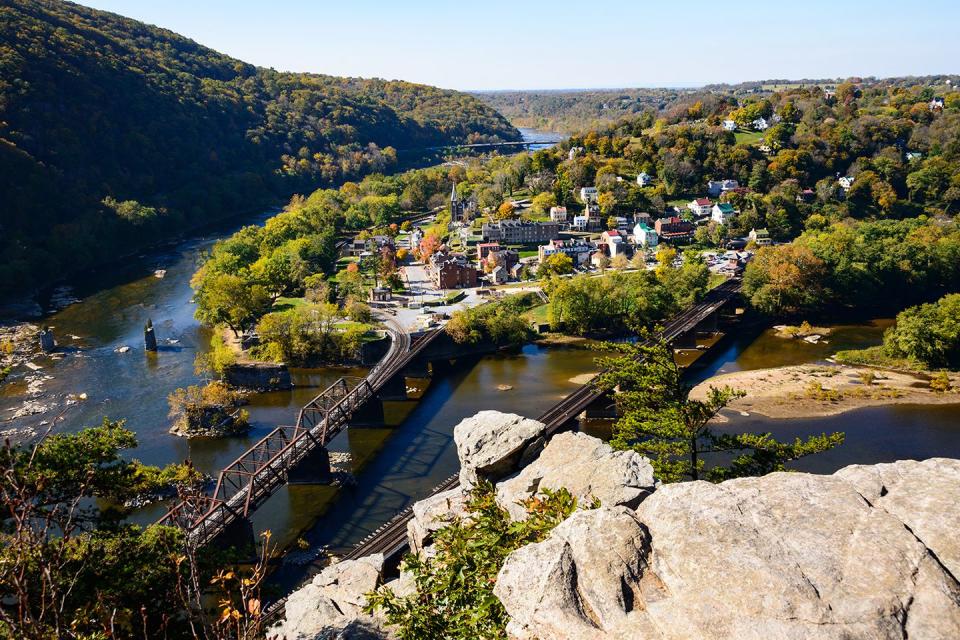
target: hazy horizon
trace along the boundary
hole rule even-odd
[[[701,0],[666,7],[602,0],[586,6],[566,0],[519,3],[491,0],[480,10],[473,6],[451,5],[435,0],[389,3],[382,0],[357,0],[350,4],[296,0],[268,9],[251,0],[192,2],[185,0],[82,0],[82,4],[120,14],[180,33],[203,45],[253,64],[289,71],[405,80],[465,91],[558,90],[665,87],[686,88],[772,79],[920,76],[952,73],[943,67],[960,58],[960,41],[953,32],[960,6],[940,0],[909,6],[888,1],[839,3],[814,0],[801,9],[739,0],[721,6]]]

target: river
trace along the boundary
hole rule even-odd
[[[65,408],[60,430],[72,432],[106,418],[126,420],[141,445],[131,454],[152,465],[192,459],[198,468],[213,475],[276,425],[294,423],[297,409],[322,387],[348,371],[341,369],[293,370],[294,390],[254,395],[249,405],[252,430],[245,437],[188,441],[168,434],[167,395],[177,388],[200,382],[192,369],[195,356],[206,349],[210,335],[193,317],[189,280],[205,248],[240,225],[234,225],[162,250],[151,252],[90,276],[69,291],[78,301],[45,317],[63,347],[60,356],[35,360],[43,369],[34,373],[18,370],[12,382],[0,387],[0,417],[22,402],[26,394],[24,374],[45,378],[43,400],[57,403],[55,411],[2,424],[2,428],[37,427]],[[349,429],[333,443],[333,449],[350,453],[357,485],[342,489],[299,486],[282,490],[255,513],[255,530],[271,529],[282,546],[303,536],[313,550],[325,546],[338,551],[357,541],[458,469],[451,431],[460,420],[482,409],[497,409],[535,417],[577,386],[569,379],[595,369],[593,351],[528,345],[517,353],[496,355],[458,364],[453,371],[433,379],[418,402],[388,403],[387,416],[393,427],[381,429]],[[831,418],[780,421],[733,415],[725,429],[769,430],[782,437],[837,430],[847,432],[847,443],[834,451],[800,461],[795,468],[827,472],[844,465],[937,455],[960,457],[960,410],[956,407],[897,407],[860,410]],[[748,333],[727,340],[700,360],[690,375],[694,382],[719,372],[819,361],[838,348],[879,343],[883,322],[837,328],[826,345],[776,339],[770,332]],[[153,355],[143,349],[142,325],[152,318],[162,348]],[[165,506],[158,504],[137,511],[135,520],[146,523],[160,516]],[[280,569],[291,582],[304,570],[291,563]],[[87,399],[65,407],[69,394],[83,393]],[[260,224],[270,212],[246,219],[245,224]],[[153,276],[156,269],[167,271],[163,279]],[[512,385],[511,391],[498,391],[498,385]]]

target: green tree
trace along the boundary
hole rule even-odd
[[[599,363],[603,370],[598,379],[599,387],[614,393],[620,419],[614,424],[612,444],[615,448],[636,450],[650,459],[657,477],[664,482],[705,479],[716,482],[735,477],[762,475],[774,471],[784,470],[787,462],[835,447],[843,442],[843,434],[820,435],[788,443],[777,442],[769,433],[721,434],[711,429],[711,420],[732,401],[746,394],[728,387],[709,389],[704,399],[690,399],[691,388],[683,382],[683,372],[675,360],[673,351],[666,343],[647,332],[641,332],[640,341],[632,345],[607,345],[608,349],[619,351],[616,355],[601,358]]]
[[[807,247],[789,244],[773,247],[762,247],[747,267],[744,276],[744,292],[754,307],[764,312],[774,316],[797,314],[820,303],[823,290],[823,281],[826,275],[825,264]]]
[[[385,586],[367,596],[367,613],[382,609],[388,622],[401,640],[419,640],[427,638],[443,638],[451,640],[505,639],[508,616],[503,606],[493,593],[497,575],[511,552],[525,545],[543,541],[551,530],[576,510],[578,502],[564,488],[555,492],[546,490],[523,503],[528,517],[512,523],[508,513],[497,504],[493,486],[484,481],[471,491],[466,507],[469,517],[454,519],[434,533],[433,553],[428,556],[407,555],[402,569],[412,575],[417,588],[414,594],[402,598]]]
[[[252,327],[258,318],[268,311],[274,300],[263,286],[236,275],[212,272],[202,269],[193,276],[191,284],[195,291],[195,301],[197,306],[195,317],[201,322],[210,326],[225,324],[237,337],[240,332]]]
[[[564,253],[559,252],[546,256],[538,267],[537,274],[540,279],[545,279],[557,275],[563,275],[572,273],[574,269],[572,257]]]

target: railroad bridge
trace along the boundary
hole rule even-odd
[[[203,547],[219,537],[231,541],[252,539],[249,515],[286,483],[323,483],[330,479],[328,444],[348,426],[381,425],[383,420],[383,400],[406,394],[405,376],[429,346],[445,333],[441,327],[410,335],[392,319],[388,317],[387,326],[391,341],[388,352],[365,378],[343,377],[322,391],[300,410],[295,425],[276,427],[220,472],[213,494],[199,492],[183,497],[158,523],[185,529],[190,546]]]

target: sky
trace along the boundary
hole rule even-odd
[[[81,0],[82,4],[114,12],[178,32],[216,50],[257,65],[281,70],[406,80],[459,90],[597,88],[684,86],[753,80],[918,75],[959,72],[960,40],[956,33],[960,10],[958,0],[817,0],[748,2],[741,0],[612,1],[608,0],[471,0],[312,0]]]

